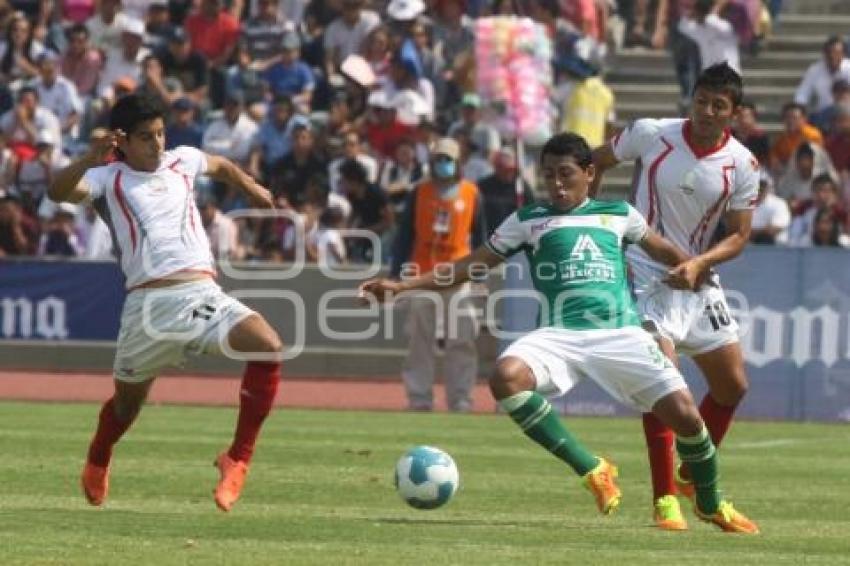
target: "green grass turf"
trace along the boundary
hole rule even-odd
[[[759,522],[764,534],[754,537],[725,534],[693,519],[688,533],[663,533],[651,527],[649,480],[638,419],[569,419],[570,428],[594,450],[612,457],[620,467],[624,498],[620,513],[610,518],[598,516],[590,496],[561,463],[523,437],[507,417],[282,410],[269,419],[242,499],[231,514],[221,514],[210,497],[216,476],[211,459],[229,440],[235,416],[234,409],[150,406],[116,450],[110,499],[102,510],[88,507],[78,489],[78,475],[98,409],[95,405],[1,403],[0,420],[0,564],[501,564],[828,564],[850,563],[850,426],[738,422],[721,453],[722,480],[735,504]],[[451,503],[438,511],[418,511],[407,507],[392,490],[392,471],[396,459],[413,444],[434,444],[452,453],[461,471],[461,489]]]

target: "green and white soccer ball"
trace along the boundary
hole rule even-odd
[[[442,506],[450,500],[457,490],[459,485],[459,475],[457,467],[450,455],[438,448],[427,446],[416,446],[403,455],[397,462],[395,470],[395,483],[398,494],[411,506],[418,509],[434,509]]]

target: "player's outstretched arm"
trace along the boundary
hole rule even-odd
[[[658,262],[671,267],[677,266],[691,259],[690,256],[683,251],[677,246],[650,228],[639,244],[642,249],[653,259]]]
[[[274,201],[270,191],[258,183],[249,175],[228,159],[224,157],[206,154],[207,164],[207,174],[215,180],[238,187],[248,198],[251,204],[256,208],[274,209]]]
[[[591,182],[589,189],[589,196],[594,199],[597,195],[605,171],[615,166],[619,163],[612,146],[610,142],[608,142],[593,150],[592,154],[593,164],[595,168],[595,174]]]
[[[484,246],[480,246],[469,255],[452,263],[440,264],[432,271],[418,277],[402,280],[396,280],[385,278],[372,279],[363,283],[359,286],[360,296],[365,299],[370,296],[382,302],[393,296],[406,291],[427,290],[446,290],[460,285],[466,282],[503,262],[504,258]]]
[[[89,144],[89,149],[85,154],[57,173],[53,178],[48,190],[48,197],[55,202],[78,202],[86,198],[90,191],[83,180],[83,176],[89,169],[105,164],[117,146],[118,139],[125,134],[121,130],[111,131],[99,128],[92,131]]]

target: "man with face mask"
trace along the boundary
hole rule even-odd
[[[412,189],[405,205],[393,251],[391,274],[393,278],[404,279],[425,273],[463,257],[486,239],[486,228],[479,191],[475,184],[460,177],[459,170],[460,147],[452,138],[441,138],[433,147],[430,157],[431,178]],[[402,370],[410,410],[429,411],[433,409],[433,388],[435,365],[435,349],[443,347],[445,355],[443,365],[448,408],[452,411],[469,411],[472,407],[471,394],[477,374],[477,354],[475,344],[477,323],[469,283],[456,288],[411,298],[409,305],[409,351]]]

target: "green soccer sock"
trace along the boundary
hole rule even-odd
[[[601,460],[594,456],[577,440],[570,433],[563,425],[550,404],[544,397],[533,391],[524,391],[499,401],[500,405],[520,427],[527,436],[573,468],[578,475],[583,476],[597,467]]]
[[[716,449],[711,440],[707,429],[703,426],[702,430],[698,435],[691,437],[677,437],[676,446],[680,459],[689,466],[696,493],[697,508],[703,513],[712,515],[717,511],[720,501],[720,494],[718,488],[718,475]]]

